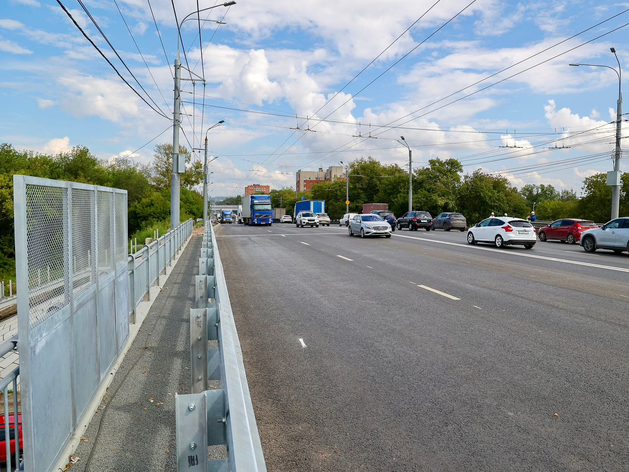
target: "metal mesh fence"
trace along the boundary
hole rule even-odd
[[[98,233],[98,273],[99,277],[107,274],[111,272],[113,268],[114,255],[112,249],[112,232],[113,228],[112,209],[112,204],[113,194],[109,192],[99,191],[97,193]]]
[[[92,263],[93,245],[93,234],[95,225],[94,206],[94,192],[89,190],[77,189],[72,190],[72,237],[73,259],[73,291],[75,296],[86,290],[94,281],[94,270],[95,264]]]
[[[34,185],[26,185],[27,222],[28,286],[30,314],[30,325],[35,326],[44,321],[68,303],[69,298],[66,292],[67,279],[67,273],[64,269],[69,255],[64,242],[66,235],[68,218],[67,211],[67,189]]]
[[[115,193],[115,228],[116,264],[117,265],[126,261],[128,252],[127,247],[127,199],[125,194]]]

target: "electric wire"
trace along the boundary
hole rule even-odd
[[[77,28],[82,34],[105,60],[113,69],[121,80],[150,108],[159,115],[171,121],[171,118],[167,116],[162,112],[157,110],[124,78],[113,64],[93,41],[85,32],[77,22],[72,15],[63,4],[60,0],[56,0],[57,2]]]
[[[131,76],[153,104],[157,107],[164,116],[166,115],[161,108],[155,101],[142,85],[127,65],[111,42],[109,40],[92,15],[85,5],[82,0],[77,0],[77,1],[101,35],[106,42]]]
[[[166,59],[166,63],[171,74],[171,76],[174,80],[174,76],[170,63],[170,61],[166,52],[166,51],[158,25],[151,5],[150,0],[147,0],[147,1],[151,14],[157,33],[159,39],[161,44],[164,55]]]
[[[172,114],[172,110],[170,108],[163,94],[161,89],[157,83],[155,78],[139,47],[119,6],[117,0],[113,0],[116,7],[135,46],[142,59],[143,63],[145,64],[146,68],[163,100],[170,113]]]

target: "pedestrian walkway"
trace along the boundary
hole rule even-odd
[[[75,472],[83,471],[106,472],[176,471],[175,394],[190,393],[189,311],[194,301],[194,278],[198,271],[198,260],[202,238],[196,234],[190,241],[149,311],[137,336],[133,342],[87,429],[83,434],[75,455],[79,458],[71,470]]]

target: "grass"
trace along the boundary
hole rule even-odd
[[[133,242],[137,238],[138,248],[144,245],[146,238],[153,238],[156,229],[158,229],[160,238],[164,234],[168,232],[170,228],[170,220],[165,220],[149,226],[132,234],[130,238]]]

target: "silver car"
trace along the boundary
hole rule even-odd
[[[348,232],[349,236],[358,235],[362,238],[366,236],[383,236],[390,238],[392,233],[390,224],[379,216],[374,214],[358,214],[349,219]]]
[[[610,221],[598,229],[593,229],[583,233],[580,240],[580,244],[586,252],[593,252],[597,249],[609,249],[618,254],[624,251],[629,251],[629,217],[622,217]]]
[[[349,226],[349,222],[351,219],[353,217],[357,214],[355,213],[347,213],[340,219],[339,224],[339,226]]]
[[[330,223],[331,221],[327,213],[317,213],[316,215],[320,225],[323,226],[328,225],[326,226],[330,226]]]

